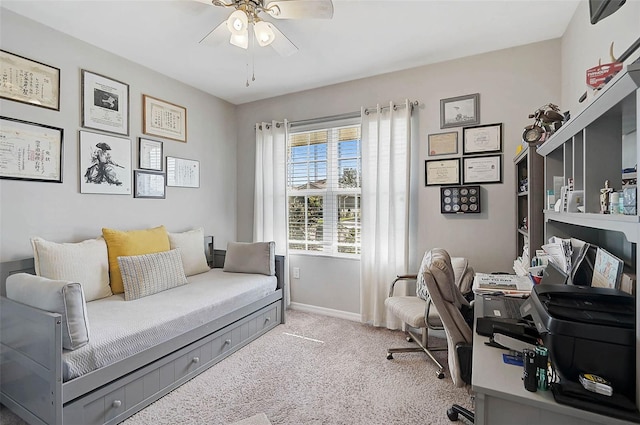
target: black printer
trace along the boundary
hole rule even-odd
[[[568,285],[542,284],[534,286],[529,298],[520,308],[523,318],[531,317],[547,348],[551,362],[560,377],[569,381],[578,382],[580,373],[589,373],[601,376],[611,382],[614,393],[622,394],[631,400],[635,400],[635,327],[636,321],[635,297],[615,289]]]

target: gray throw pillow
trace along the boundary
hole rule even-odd
[[[89,342],[89,330],[84,293],[80,283],[61,280],[53,280],[25,273],[16,273],[6,278],[6,288],[7,298],[36,308],[61,315],[62,345],[66,350],[74,350],[83,346]]]
[[[262,274],[271,276],[275,274],[275,242],[256,242],[252,243],[228,242],[223,270],[226,272]]]
[[[132,256],[121,256],[117,258],[123,281],[125,298],[126,301],[134,300],[185,284],[187,283],[179,248],[173,250],[155,253]]]

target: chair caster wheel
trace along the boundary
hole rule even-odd
[[[409,336],[407,336],[406,339],[406,341],[411,343],[412,342],[415,340],[411,337]]]
[[[392,360],[393,358],[393,354],[391,353],[387,353],[386,359],[387,358],[388,360]]]
[[[451,408],[450,408],[448,409],[447,410],[447,415],[450,421],[454,422],[458,420],[458,413],[456,412]]]
[[[444,376],[444,372],[440,371],[439,373],[438,371],[437,378],[439,379],[443,379],[445,375]]]

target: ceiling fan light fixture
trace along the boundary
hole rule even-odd
[[[239,34],[232,34],[230,38],[230,44],[244,49],[248,49],[248,39],[249,41],[248,31],[243,32],[245,33]]]
[[[275,34],[271,26],[268,22],[263,21],[259,21],[255,23],[254,28],[255,35],[259,45],[262,47],[270,45],[275,39]]]
[[[227,27],[233,35],[240,35],[247,32],[248,24],[248,17],[246,13],[242,10],[235,10],[229,17],[227,21]]]

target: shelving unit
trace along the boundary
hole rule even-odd
[[[626,270],[637,275],[637,266],[640,262],[640,253],[637,248],[640,237],[640,218],[637,212],[632,215],[600,214],[600,191],[607,179],[615,190],[620,190],[623,178],[630,178],[621,171],[638,164],[640,158],[639,149],[638,124],[640,120],[640,62],[627,66],[612,79],[587,107],[568,121],[548,140],[537,148],[537,152],[544,157],[544,173],[545,191],[553,188],[554,176],[561,176],[565,184],[570,176],[574,181],[574,190],[584,190],[584,212],[571,213],[548,210],[544,211],[545,231],[545,240],[553,235],[565,238],[575,237],[603,247],[625,261]],[[636,296],[636,406],[640,405],[640,296]]]
[[[543,211],[544,207],[544,160],[536,151],[534,147],[529,146],[524,148],[514,159],[516,175],[516,194],[517,198],[516,207],[517,228],[516,237],[516,258],[525,257],[530,261],[535,255],[535,250],[540,248],[543,243],[544,229]],[[527,220],[527,228],[523,227],[525,216]],[[526,179],[527,183],[525,188],[521,182]],[[524,254],[524,246],[529,247]],[[525,268],[529,264],[523,264]]]

